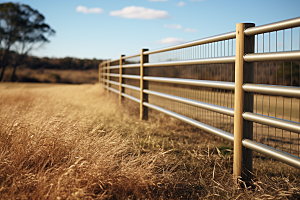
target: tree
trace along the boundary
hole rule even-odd
[[[28,54],[32,50],[39,47],[45,43],[49,42],[48,37],[55,34],[55,32],[49,25],[45,23],[45,17],[40,13],[36,10],[32,9],[29,5],[9,2],[0,4],[0,59],[0,67],[2,70],[0,76],[0,81],[2,81],[5,69],[10,63],[14,68],[11,79],[14,82],[16,69]],[[13,55],[13,59],[9,59],[12,57]]]

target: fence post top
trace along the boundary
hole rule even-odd
[[[243,25],[244,27],[244,29],[251,28],[249,27],[254,27],[255,25],[255,23],[237,23],[236,26]]]

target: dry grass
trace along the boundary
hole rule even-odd
[[[93,83],[97,83],[98,81],[98,69],[80,70],[69,70],[47,69],[37,69],[23,68],[21,67],[17,69],[16,74],[17,78],[17,82],[23,82],[46,83],[63,83],[74,84]],[[10,82],[13,69],[11,68],[7,68],[4,75],[3,81],[6,82]]]
[[[0,198],[5,199],[156,199],[285,199],[300,199],[300,174],[299,170],[263,157],[255,159],[255,177],[251,185],[247,188],[236,187],[232,179],[232,152],[231,144],[214,137],[162,114],[152,112],[149,121],[138,121],[133,101],[129,110],[119,107],[114,100],[104,93],[100,85],[62,85],[40,84],[16,84],[6,83],[0,85]]]

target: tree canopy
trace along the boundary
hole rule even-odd
[[[40,13],[36,10],[30,7],[29,5],[9,2],[0,4],[0,66],[2,69],[0,76],[0,81],[2,80],[5,68],[8,64],[14,65],[14,70],[13,77],[16,68],[28,54],[32,49],[37,48],[41,45],[49,41],[49,37],[56,33],[49,25],[45,23],[45,17]],[[12,51],[18,56],[13,58],[15,59],[10,59],[11,54]]]

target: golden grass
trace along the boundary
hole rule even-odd
[[[139,121],[135,103],[131,102],[124,108],[119,107],[115,102],[116,98],[111,98],[104,93],[100,85],[67,85],[35,84],[19,84],[5,83],[0,86],[0,199],[177,199],[275,199],[300,199],[300,172],[296,169],[264,157],[255,159],[254,178],[251,185],[246,188],[236,187],[232,179],[232,151],[231,144],[200,131],[192,127],[159,113],[151,112],[149,121]]]
[[[21,67],[17,69],[16,74],[17,78],[17,82],[23,82],[46,83],[63,83],[74,84],[93,83],[97,83],[98,81],[98,69],[78,70],[71,70],[49,69],[39,69],[21,68]],[[13,69],[11,68],[7,68],[4,75],[3,81],[6,82],[10,82]]]

